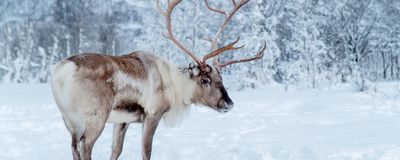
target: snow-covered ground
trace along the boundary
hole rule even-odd
[[[230,92],[231,96],[235,103],[235,108],[227,114],[221,114],[205,107],[193,106],[191,111],[185,120],[179,125],[173,128],[161,124],[156,133],[153,151],[153,158],[157,160],[303,160],[391,160],[400,159],[400,90],[397,84],[380,84],[366,93],[356,92],[346,87],[325,90],[283,91],[282,87],[266,87],[254,90],[247,90],[239,92]],[[70,137],[65,128],[60,114],[53,100],[49,85],[8,85],[2,84],[0,88],[0,160],[71,160]],[[140,147],[141,127],[137,124],[132,124],[128,131],[121,160],[140,159]],[[111,152],[112,125],[108,125],[95,145],[93,156],[95,160],[107,160]]]

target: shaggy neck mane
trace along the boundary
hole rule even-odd
[[[167,125],[174,125],[182,120],[188,111],[190,106],[193,102],[193,97],[195,92],[196,84],[190,77],[187,68],[180,68],[175,65],[170,63],[168,68],[170,69],[166,72],[164,67],[161,72],[162,73],[168,73],[168,80],[166,79],[163,80],[166,86],[165,95],[170,103],[170,109],[164,114],[163,118]]]
[[[195,82],[191,79],[189,74],[187,70],[187,68],[176,68],[172,70],[171,71],[171,75],[173,75],[172,80],[171,82],[175,89],[175,95],[176,95],[175,99],[175,103],[171,103],[172,106],[180,106],[189,107],[193,102],[193,98],[196,86],[196,82]]]

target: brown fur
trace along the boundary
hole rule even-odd
[[[116,71],[122,71],[127,74],[139,79],[145,80],[148,74],[143,61],[147,61],[141,59],[136,52],[127,55],[117,56],[104,55],[93,53],[88,53],[72,56],[66,59],[69,61],[73,61],[78,67],[78,70],[85,69],[91,70],[93,74],[85,74],[85,78],[94,79],[100,79],[105,80],[110,77]]]

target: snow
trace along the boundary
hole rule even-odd
[[[245,90],[240,92],[230,91],[231,98],[235,101],[235,108],[227,114],[221,114],[205,107],[193,106],[187,118],[179,125],[173,128],[167,127],[161,124],[155,135],[152,159],[173,160],[294,160],[391,160],[400,159],[400,94],[398,85],[391,83],[375,85],[375,89],[368,92],[356,92],[347,86],[321,90],[308,90],[284,91],[284,87],[278,86],[269,86],[253,90]],[[71,160],[70,138],[69,134],[65,128],[60,114],[53,100],[49,84],[0,84],[0,159],[37,160]],[[131,124],[126,137],[124,149],[120,159],[141,159],[140,145],[141,129],[140,124]],[[111,153],[112,125],[108,124],[94,147],[93,158],[97,160],[108,160]]]

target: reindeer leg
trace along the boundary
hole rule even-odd
[[[123,148],[124,138],[127,130],[129,126],[129,124],[127,123],[122,123],[120,124],[114,124],[113,129],[113,139],[112,150],[112,154],[110,160],[117,160],[121,153]]]
[[[108,115],[107,111],[99,111],[95,114],[90,115],[86,115],[85,120],[85,130],[81,139],[81,159],[84,160],[91,160],[91,156],[94,144],[102,132],[105,126]]]
[[[103,125],[99,126],[91,127],[87,127],[81,141],[82,141],[82,150],[81,152],[82,160],[91,160],[91,156],[93,147],[96,141],[100,135],[103,129],[104,129],[105,123]]]
[[[147,114],[144,120],[143,125],[143,135],[142,139],[143,147],[142,145],[143,153],[142,151],[143,160],[150,160],[151,156],[152,145],[153,137],[159,122],[161,117],[161,114],[157,113],[154,115],[149,115]]]
[[[74,134],[70,136],[72,137],[72,140],[71,145],[73,156],[73,160],[80,160],[80,154],[78,148],[78,143],[79,141],[76,135]]]

